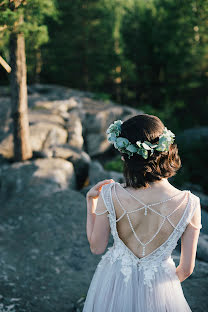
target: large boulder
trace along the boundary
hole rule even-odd
[[[45,148],[53,146],[53,145],[62,144],[66,143],[67,139],[67,131],[62,127],[49,123],[41,122],[39,122],[35,124],[30,126],[30,139],[33,152],[34,151],[39,151]]]
[[[95,156],[101,154],[109,149],[110,145],[107,139],[106,132],[107,129],[110,124],[117,119],[125,120],[138,114],[143,112],[130,108],[126,106],[112,105],[113,104],[107,106],[105,105],[101,106],[100,104],[98,107],[98,111],[94,110],[87,109],[84,122],[84,136],[86,143],[86,149],[90,156]]]
[[[3,134],[1,137],[0,142],[0,155],[5,158],[8,159],[12,158],[14,155],[13,151],[14,149],[13,140],[13,136],[9,130],[9,134],[8,132]]]
[[[102,180],[108,179],[112,179],[116,181],[117,182],[124,182],[124,178],[122,173],[117,172],[113,171],[108,171],[104,170],[103,166],[97,161],[92,161],[90,165],[89,176],[89,182],[92,186]]]
[[[0,94],[0,140],[1,142],[2,134],[2,133],[6,133],[9,129],[9,125],[11,121],[10,117],[11,111],[11,102],[9,97],[2,97]]]
[[[33,161],[17,162],[10,165],[2,165],[0,172],[0,183],[1,187],[0,189],[1,197],[6,201],[12,196],[18,196],[18,194],[29,189],[33,189],[37,196],[46,195],[58,191],[69,188],[76,189],[76,180],[73,165],[68,161],[59,158],[55,159],[51,158],[52,159],[38,159]]]
[[[73,112],[69,114],[69,118],[67,121],[65,126],[68,132],[68,136],[67,143],[72,147],[74,147],[81,150],[83,148],[84,140],[82,134],[82,122],[77,112]]]
[[[116,119],[121,119],[123,120],[143,112],[123,105],[118,105],[110,101],[102,101],[93,99],[93,94],[59,86],[34,84],[28,87],[29,120],[30,124],[30,134],[32,149],[35,153],[49,147],[66,143],[66,142],[71,146],[81,150],[84,148],[90,156],[97,156],[107,151],[112,147],[107,140],[106,133],[107,127]],[[13,158],[13,147],[11,126],[4,127],[4,132],[0,137],[0,154],[7,158]],[[3,112],[8,112],[5,105]],[[5,132],[6,127],[7,131]]]
[[[99,161],[91,161],[89,169],[89,173],[88,182],[86,186],[82,188],[81,192],[85,197],[89,189],[102,180],[108,179],[112,179],[117,182],[123,183],[124,182],[124,178],[123,174],[115,171],[105,171],[103,167]]]
[[[0,252],[1,256],[0,261],[1,265],[0,278],[0,300],[5,303],[5,310],[0,311],[31,312],[35,312],[39,311],[44,312],[67,312],[72,311],[73,302],[77,301],[81,295],[86,295],[90,282],[97,264],[101,255],[93,255],[90,250],[86,234],[86,200],[80,193],[70,189],[42,196],[31,189],[18,193],[18,196],[10,198],[1,205],[0,216],[1,221],[0,228],[1,237]],[[10,311],[6,309],[13,306],[14,309]]]
[[[73,147],[68,145],[69,144],[65,144],[63,145],[55,146],[50,149],[44,150],[43,153],[49,157],[61,158],[65,159],[69,161],[73,164],[75,172],[77,183],[77,188],[80,189],[87,183],[88,178],[89,174],[89,170],[91,162],[91,159],[89,155],[85,152]]]
[[[204,262],[208,262],[208,235],[203,233],[200,233],[199,239],[197,247],[197,259],[204,261]]]
[[[29,120],[29,124],[32,125],[40,122],[48,124],[58,125],[64,127],[64,119],[60,116],[56,114],[50,112],[44,111],[29,110],[28,114]]]
[[[203,209],[201,211],[201,220],[202,226],[201,233],[207,234],[208,236],[208,226],[207,228],[208,220],[208,212]]]
[[[64,127],[64,119],[57,115],[43,113],[39,113],[35,112],[36,113],[29,113],[29,117],[30,127],[29,129],[30,133],[30,141],[32,149],[35,152],[43,150],[45,148],[60,144],[63,144],[67,142],[68,135],[67,131]],[[8,129],[7,133],[4,133],[0,142],[0,154],[7,158],[13,158],[13,152],[14,146],[13,142],[12,125]]]
[[[50,111],[54,114],[63,115],[63,116],[67,116],[66,113],[71,111],[72,110],[76,109],[78,110],[82,109],[82,103],[79,97],[72,96],[71,98],[60,100],[53,100],[55,101],[49,100],[39,100],[34,102],[33,106],[36,110],[40,109],[40,110],[44,109]]]

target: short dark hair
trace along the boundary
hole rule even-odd
[[[123,156],[124,160],[123,174],[125,179],[126,187],[130,186],[134,188],[145,187],[145,188],[149,186],[149,183],[160,180],[163,178],[171,177],[175,175],[177,170],[181,167],[181,160],[178,151],[177,144],[173,143],[170,146],[168,151],[162,152],[154,150],[154,152],[151,157],[149,150],[148,153],[148,158],[144,159],[141,155],[135,153],[129,159],[127,153],[121,153],[121,156]],[[148,141],[152,143],[158,143],[159,137],[162,133],[164,128],[164,124],[157,116],[145,114],[139,114],[123,122],[121,126],[121,132],[119,136],[126,138],[134,145],[137,141]]]

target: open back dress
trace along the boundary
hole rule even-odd
[[[180,281],[176,273],[176,267],[171,255],[179,240],[200,204],[200,198],[188,190],[180,191],[171,197],[161,201],[145,203],[122,187],[118,181],[102,186],[101,194],[106,207],[106,210],[101,213],[95,212],[97,214],[104,214],[107,210],[109,219],[111,232],[114,241],[113,246],[109,247],[98,264],[89,287],[84,305],[83,312],[190,312],[191,310],[184,296]],[[118,188],[122,188],[123,193],[125,193],[126,200],[119,198],[117,194]],[[133,209],[128,206],[128,198],[134,198],[135,202],[135,208]],[[119,205],[121,211],[116,210],[114,204],[116,200]]]

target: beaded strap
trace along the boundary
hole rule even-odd
[[[170,200],[171,200],[179,194],[177,194],[175,195],[170,198],[156,203],[150,204],[148,204],[148,205],[144,203],[139,199],[132,195],[131,193],[127,192],[129,194],[143,205],[143,207],[141,207],[132,211],[126,211],[126,210],[121,203],[117,195],[115,186],[116,184],[117,183],[120,187],[120,184],[116,182],[115,184],[114,182],[114,190],[115,196],[119,204],[124,212],[123,213],[116,221],[117,223],[126,213],[128,221],[132,231],[136,239],[142,246],[142,256],[145,256],[145,249],[148,244],[151,243],[158,234],[160,231],[166,219],[167,220],[168,220],[171,225],[175,229],[176,227],[169,218],[174,212],[178,210],[183,203],[186,198],[186,195],[184,198],[181,203],[177,206],[177,208],[168,215],[167,216],[162,214],[150,207],[156,205],[169,201]],[[157,214],[163,218],[163,220],[155,234],[152,237],[148,242],[144,243],[142,242],[136,233],[133,227],[129,214],[143,209],[145,209],[145,217],[147,214],[147,209],[149,209]]]

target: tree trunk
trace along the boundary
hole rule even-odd
[[[27,78],[26,67],[25,44],[24,35],[21,33],[12,33],[10,37],[10,59],[12,71],[11,72],[11,82],[10,80],[11,88],[12,114],[13,121],[14,153],[14,161],[22,161],[28,159],[32,157],[32,151],[30,143],[29,130],[28,112],[27,101]]]

